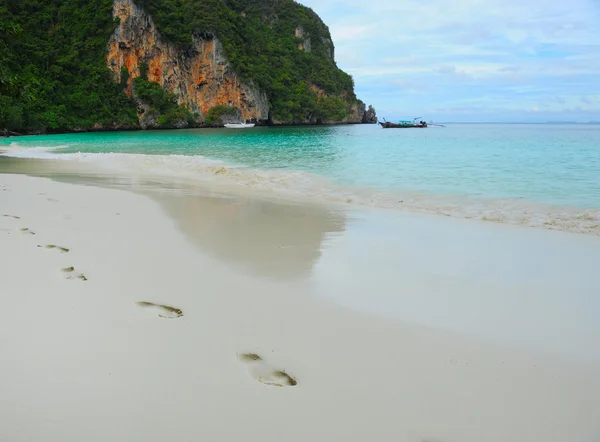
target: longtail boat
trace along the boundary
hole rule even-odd
[[[379,122],[382,128],[427,128],[428,126],[427,122],[419,119],[420,118],[416,118],[411,121],[406,121],[408,120],[397,122],[399,123],[395,123],[387,122],[384,118],[384,122]]]

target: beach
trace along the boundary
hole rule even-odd
[[[202,195],[163,185],[163,191],[153,192],[141,180],[66,183],[64,177],[44,178],[0,173],[0,294],[4,312],[0,327],[1,380],[0,389],[0,441],[284,441],[529,442],[595,442],[600,440],[600,353],[596,347],[599,280],[593,263],[600,257],[600,237],[428,215],[344,210],[336,206],[293,204],[205,190]]]
[[[376,2],[297,0],[12,0],[0,6],[0,442],[600,442],[600,122],[598,1],[558,2]]]

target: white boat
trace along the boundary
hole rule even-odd
[[[230,123],[228,124],[224,124],[225,128],[251,128],[255,126],[255,124],[253,123],[248,124],[244,123]]]

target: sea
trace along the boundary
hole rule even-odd
[[[286,199],[299,199],[361,207],[368,206],[401,211],[426,212],[447,216],[596,235],[600,235],[600,125],[588,124],[447,124],[443,127],[432,126],[425,129],[383,129],[377,125],[310,126],[302,127],[259,127],[248,129],[193,129],[177,130],[80,133],[19,137],[0,139],[0,150],[5,156],[59,160],[90,163],[108,171],[182,177],[200,182],[265,192]]]

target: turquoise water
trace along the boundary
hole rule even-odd
[[[495,221],[506,221],[498,211],[514,211],[508,218],[533,212],[575,217],[576,211],[593,226],[600,218],[600,174],[600,125],[488,124],[457,124],[423,129],[383,129],[374,125],[351,126],[162,131],[70,134],[3,139],[0,143],[10,150],[9,155],[90,161],[94,158],[106,160],[112,154],[133,154],[120,157],[131,167],[134,159],[147,165],[148,157],[141,161],[140,155],[154,155],[153,172],[160,172],[161,163],[171,173],[207,175],[200,165],[208,167],[218,161],[239,171],[267,172],[263,180],[312,195],[319,194],[319,188],[326,188],[328,200],[338,191],[340,201],[364,203],[389,207],[396,203],[412,208],[441,212],[462,210],[464,216],[487,219],[493,214],[497,214]],[[61,147],[53,153],[48,150],[52,147]],[[112,156],[114,167],[119,156]],[[241,181],[249,177],[237,174]],[[177,171],[177,161],[183,169]]]

